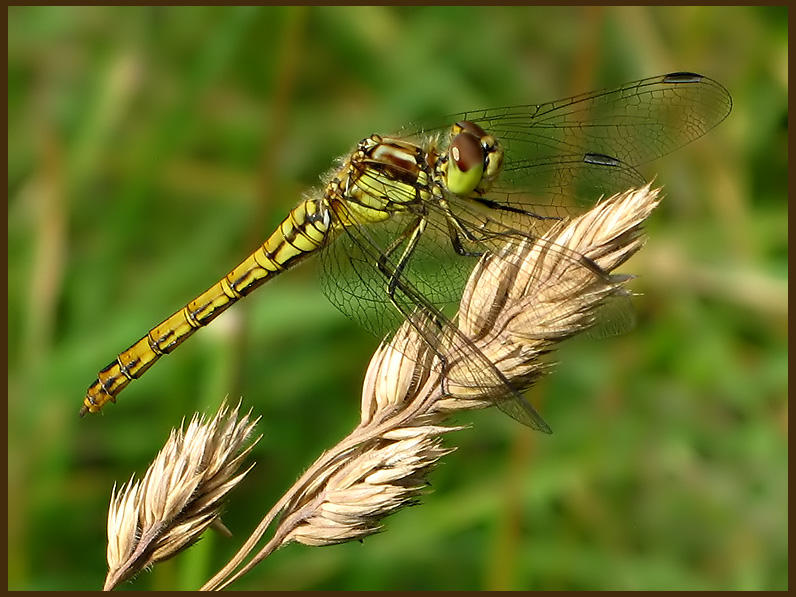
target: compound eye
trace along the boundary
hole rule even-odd
[[[480,183],[483,175],[485,159],[484,151],[478,139],[468,132],[463,132],[455,136],[450,145],[446,182],[449,191],[458,195],[466,195],[473,191]]]
[[[475,167],[482,166],[484,162],[484,154],[483,149],[478,140],[469,134],[462,133],[456,136],[450,144],[450,154],[458,169],[463,172],[467,172]]]

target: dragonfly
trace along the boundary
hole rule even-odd
[[[96,413],[161,358],[250,292],[314,254],[321,255],[323,292],[334,305],[375,334],[383,336],[419,312],[434,324],[418,331],[434,351],[442,334],[456,334],[455,311],[465,282],[477,258],[523,240],[537,240],[553,223],[584,210],[602,196],[645,183],[638,166],[667,154],[699,138],[726,118],[732,107],[731,95],[720,83],[697,73],[677,72],[633,81],[617,88],[586,93],[555,101],[464,112],[403,129],[395,135],[372,134],[359,142],[326,177],[323,186],[296,205],[266,241],[216,283],[152,329],[103,368],[86,392],[80,414]],[[463,337],[457,345],[470,365],[466,382],[499,389],[492,394],[498,407],[525,425],[549,433],[549,425],[472,342]],[[565,257],[598,278],[608,275],[585,256],[558,247]]]

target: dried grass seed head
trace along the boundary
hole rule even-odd
[[[258,439],[242,448],[257,421],[250,419],[250,412],[238,419],[240,404],[231,411],[223,404],[211,420],[195,413],[186,429],[173,429],[166,443],[147,470],[141,482],[131,480],[112,495],[108,519],[108,546],[107,555],[109,570],[106,580],[106,589],[112,588],[146,567],[174,555],[197,540],[201,534],[218,516],[221,500],[249,471],[238,472],[241,463]]]

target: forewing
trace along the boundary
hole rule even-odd
[[[721,122],[729,114],[732,104],[729,92],[719,83],[707,77],[693,73],[671,73],[628,83],[616,89],[591,92],[551,102],[471,111],[450,115],[410,133],[445,131],[452,123],[463,120],[474,122],[499,139],[507,149],[507,165],[523,162],[541,163],[550,157],[595,154],[609,156],[631,166],[636,166],[665,155],[700,137]]]

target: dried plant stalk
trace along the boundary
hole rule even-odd
[[[267,514],[233,559],[203,586],[206,591],[227,587],[276,549],[292,541],[313,545],[328,545],[361,538],[379,530],[380,519],[416,499],[426,484],[425,475],[450,449],[442,448],[440,435],[462,427],[448,427],[441,424],[452,412],[486,406],[508,398],[503,387],[466,382],[474,369],[468,359],[474,345],[518,391],[529,387],[549,366],[538,358],[553,348],[556,343],[591,326],[595,312],[607,297],[621,293],[628,276],[608,275],[642,246],[641,225],[658,203],[659,189],[651,190],[649,185],[614,196],[570,222],[560,222],[535,242],[525,241],[506,247],[500,254],[485,256],[475,268],[464,291],[458,315],[458,331],[442,334],[434,351],[424,339],[434,327],[431,315],[419,312],[403,325],[389,343],[379,347],[372,359],[364,381],[360,424],[351,434],[317,460]],[[281,516],[270,539],[246,562],[276,517]],[[578,254],[586,257],[581,260],[571,258]]]
[[[243,449],[244,443],[258,420],[250,420],[251,411],[238,420],[240,404],[230,411],[224,403],[210,421],[195,413],[186,429],[173,429],[165,445],[156,457],[141,481],[129,481],[113,491],[108,519],[108,540],[107,557],[109,569],[103,589],[110,590],[148,566],[173,556],[198,540],[202,532],[212,524],[220,525],[219,510],[224,496],[241,481],[251,468],[238,472],[239,467],[259,438]]]

